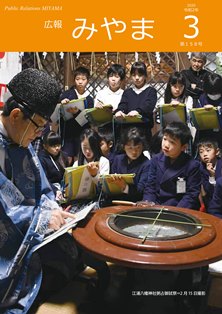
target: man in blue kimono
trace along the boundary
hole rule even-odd
[[[17,74],[8,84],[9,94],[4,104],[3,112],[0,117],[0,257],[0,313],[14,313],[18,314],[27,312],[38,294],[42,280],[42,266],[47,265],[47,269],[55,269],[59,279],[63,277],[67,278],[72,277],[78,253],[71,237],[67,234],[59,238],[40,249],[34,252],[35,246],[41,242],[48,231],[58,230],[65,222],[65,218],[72,217],[70,213],[62,211],[57,204],[47,179],[30,143],[38,136],[40,136],[58,101],[60,94],[60,88],[57,82],[45,72],[29,68]]]
[[[200,206],[199,201],[199,197],[201,184],[200,163],[184,152],[191,138],[190,128],[181,122],[173,122],[167,125],[163,131],[162,148],[162,152],[156,155],[151,159],[147,183],[144,192],[143,199],[157,204],[181,207],[193,209],[199,209]]]

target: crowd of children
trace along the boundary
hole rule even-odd
[[[110,201],[114,198],[135,201],[145,200],[159,204],[164,204],[195,209],[212,210],[221,176],[220,142],[217,135],[222,131],[218,130],[210,130],[200,131],[195,129],[191,122],[189,112],[193,107],[216,106],[221,105],[222,85],[222,78],[218,75],[202,69],[207,60],[204,53],[191,53],[190,69],[172,73],[166,85],[164,97],[157,102],[157,90],[147,83],[147,72],[145,62],[136,62],[131,66],[130,74],[132,85],[124,90],[122,88],[126,73],[124,67],[119,64],[112,64],[107,71],[107,85],[96,94],[95,101],[86,91],[86,87],[89,81],[89,71],[83,67],[76,68],[74,75],[74,86],[60,96],[61,104],[68,103],[73,99],[85,97],[87,106],[101,108],[106,104],[112,105],[115,124],[110,123],[96,127],[88,123],[81,127],[76,121],[76,117],[82,112],[78,109],[73,113],[73,117],[66,122],[60,111],[57,120],[53,114],[54,121],[60,122],[59,135],[48,130],[43,139],[43,148],[40,152],[39,156],[47,176],[58,198],[61,190],[61,185],[65,167],[70,166],[75,167],[86,164],[90,176],[97,185],[101,184],[100,177],[106,174],[112,174],[108,181],[119,187],[122,195],[109,195]],[[174,107],[181,103],[185,105],[187,122],[174,121],[162,122],[156,134],[152,134],[154,122],[154,113],[163,104],[170,104]],[[122,123],[125,117],[133,117],[138,115],[142,117],[141,123]],[[121,174],[135,174],[132,184],[127,184]]]

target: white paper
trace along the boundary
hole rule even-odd
[[[86,117],[85,116],[85,110],[83,110],[83,111],[79,113],[77,117],[75,119],[81,127],[82,126],[84,126],[87,122],[88,124],[88,121]]]
[[[209,264],[209,272],[211,273],[215,273],[222,274],[222,260],[219,260],[219,261]]]
[[[49,235],[44,238],[43,242],[36,246],[34,250],[35,251],[37,250],[48,243],[65,233],[72,228],[76,226],[79,221],[84,219],[92,209],[96,206],[96,202],[93,202],[93,203],[86,206],[85,208],[78,212],[73,215],[75,215],[75,219],[69,218],[66,219],[67,223],[60,228],[60,229]]]
[[[72,100],[68,103],[66,104],[62,104],[61,107],[66,120],[68,120],[72,118],[73,118],[73,113],[66,111],[73,108],[77,108],[81,111],[83,111],[85,109],[84,104],[84,99],[86,98],[82,98],[80,99],[76,99]]]

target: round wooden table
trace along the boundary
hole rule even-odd
[[[185,269],[205,266],[222,259],[222,220],[211,215],[198,211],[188,209],[169,206],[164,207],[158,206],[154,206],[145,208],[139,208],[135,206],[127,206],[119,205],[100,209],[90,214],[84,221],[79,223],[73,231],[73,236],[78,244],[85,250],[100,259],[118,264],[127,267],[142,269],[169,270]],[[146,212],[155,211],[151,216],[152,223],[156,220],[160,224],[159,228],[160,232],[159,236],[150,235],[149,232],[142,236],[131,236],[126,232],[121,230],[122,220],[127,219],[121,215],[126,214],[127,218],[132,221],[130,217],[138,211],[139,218],[145,209]],[[162,224],[167,225],[168,224],[177,230],[179,225],[186,225],[190,227],[182,230],[182,235],[174,236],[169,235],[164,237]],[[178,216],[180,221],[182,215],[182,223],[174,222],[174,216]],[[138,218],[136,216],[135,222],[137,225]],[[144,224],[147,222],[145,217]],[[112,225],[116,223],[117,227]],[[129,226],[132,227],[132,222]],[[168,219],[169,221],[163,222]]]

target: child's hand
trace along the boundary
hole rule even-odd
[[[171,103],[172,106],[176,107],[179,103],[179,101],[175,100],[174,99]]]
[[[126,185],[127,185],[125,181],[122,177],[121,175],[112,174],[110,179],[108,179],[108,182],[113,183],[120,187],[121,191],[124,191],[126,187]]]
[[[62,100],[61,103],[62,104],[66,104],[70,102],[70,99],[66,98]]]
[[[72,114],[75,114],[80,110],[76,107],[71,107],[73,108],[70,107],[66,109],[66,111]]]
[[[131,117],[139,115],[138,111],[134,110],[130,111],[127,115],[127,116],[131,116]]]
[[[96,108],[103,108],[103,103],[102,102],[98,100],[96,104],[95,105]]]
[[[97,175],[99,168],[99,163],[97,162],[91,162],[87,164],[87,168],[91,176],[94,177]]]
[[[214,106],[209,104],[208,104],[204,106],[205,110],[207,110],[207,111],[212,109]]]
[[[207,169],[210,175],[210,177],[215,177],[215,171],[212,163],[207,163],[206,165],[206,169]]]
[[[127,115],[121,111],[118,111],[115,115],[116,118],[122,120],[120,119],[125,119],[123,118]]]

